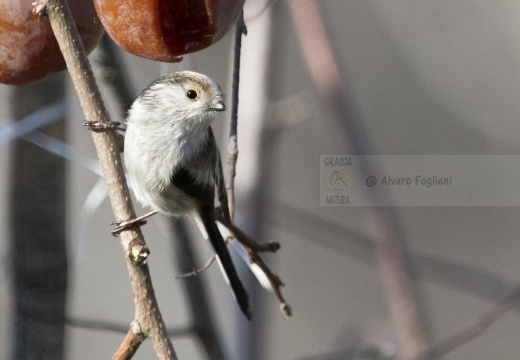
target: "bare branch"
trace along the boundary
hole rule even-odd
[[[278,276],[273,273],[257,252],[265,251],[276,252],[280,247],[279,243],[271,242],[264,244],[258,244],[236,226],[232,224],[228,224],[220,212],[216,211],[216,220],[226,227],[233,237],[235,237],[247,253],[251,264],[255,264],[264,274],[268,280],[279,305],[280,310],[284,316],[288,318],[292,316],[292,310],[283,297],[280,288],[284,285]]]
[[[239,91],[240,60],[242,36],[247,34],[247,29],[244,22],[243,11],[241,11],[236,25],[235,34],[233,71],[232,92],[232,102],[230,128],[228,149],[226,157],[227,169],[227,183],[226,188],[228,196],[228,200],[231,220],[233,219],[235,203],[234,194],[234,179],[236,175],[236,165],[238,157],[237,128],[238,113]]]
[[[87,121],[110,123],[110,117],[104,105],[84,49],[66,3],[62,0],[40,0],[35,4],[35,11],[47,16],[65,60]],[[164,324],[159,310],[146,261],[149,252],[140,229],[136,227],[122,232],[120,238],[123,249],[134,295],[135,311],[135,320],[144,335],[151,338],[155,351],[160,359],[176,359],[175,351],[166,333]],[[91,132],[107,185],[108,193],[115,217],[117,222],[135,218],[135,214],[126,181],[117,143],[117,135],[113,130],[103,132]]]
[[[123,333],[127,333],[128,329],[128,325],[104,320],[100,320],[88,319],[72,317],[66,317],[65,322],[67,325],[84,329],[88,329],[104,331]],[[188,336],[192,335],[194,331],[193,327],[184,327],[178,328],[168,327],[166,332],[168,333],[170,337],[175,337]]]
[[[291,307],[287,304],[281,292],[281,287],[284,285],[279,277],[273,273],[270,269],[264,262],[257,252],[248,247],[242,243],[241,244],[244,248],[248,254],[250,259],[251,263],[256,264],[260,268],[267,278],[270,284],[274,294],[278,302],[280,310],[285,317],[288,318],[292,316],[292,311]]]
[[[131,324],[130,328],[127,333],[120,346],[112,358],[114,360],[124,360],[131,359],[146,337],[140,332],[138,327],[135,326],[135,324]]]
[[[177,275],[176,278],[179,279],[195,276],[208,269],[213,263],[216,259],[216,254],[213,254],[206,262],[201,268],[193,269],[195,270],[179,275]]]
[[[428,349],[424,354],[416,358],[416,360],[430,360],[439,358],[445,355],[451,351],[474,339],[480,335],[491,325],[495,322],[510,309],[520,300],[520,285],[518,285],[503,296],[495,301],[487,310],[467,326],[442,340]]]
[[[252,239],[239,228],[232,223],[227,223],[222,213],[222,209],[218,206],[215,210],[215,217],[217,221],[221,223],[229,230],[233,237],[237,238],[238,241],[249,248],[253,251],[258,252],[275,252],[281,248],[280,243],[269,241],[271,242],[260,244]]]

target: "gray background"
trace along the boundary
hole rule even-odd
[[[286,284],[283,292],[295,313],[289,321],[279,313],[275,299],[251,280],[247,286],[258,303],[253,321],[247,324],[238,312],[216,266],[201,275],[208,285],[221,336],[226,341],[229,359],[301,359],[355,346],[375,344],[391,351],[396,344],[382,287],[360,208],[319,207],[319,155],[347,153],[349,148],[329,110],[323,104],[308,76],[285,1],[279,1],[250,24],[250,35],[244,39],[245,46],[258,49],[260,59],[268,52],[266,73],[259,74],[266,84],[264,100],[259,99],[268,124],[280,126],[260,143],[265,155],[258,173],[265,189],[266,211],[262,225],[265,238],[279,241],[283,247],[277,254],[264,256]],[[343,75],[348,81],[372,143],[371,154],[519,154],[520,26],[520,3],[512,0],[485,1],[367,0],[320,0],[320,5]],[[520,210],[516,207],[400,207],[395,209],[414,265],[418,299],[428,341],[433,342],[459,329],[487,308],[489,302],[518,282],[520,248],[518,244]],[[71,264],[68,312],[71,317],[102,319],[128,324],[133,318],[132,297],[121,249],[109,232],[112,216],[106,200],[89,221],[86,240],[79,242],[80,210],[97,177],[74,163],[68,163],[68,226]],[[149,264],[162,313],[168,326],[179,327],[187,325],[186,305],[171,262],[171,245],[164,218],[156,217],[143,230],[152,252]],[[449,354],[445,359],[517,359],[520,355],[518,307],[493,324],[481,337]],[[98,359],[110,357],[122,338],[122,334],[67,327],[67,354],[69,359]],[[6,358],[10,348],[9,244],[6,206],[0,206],[0,358]],[[185,68],[207,73],[229,91],[231,34],[211,48],[186,57]],[[68,141],[84,154],[96,156],[89,134],[80,126],[83,116],[70,85]],[[156,63],[125,54],[123,58],[136,93],[166,70]],[[190,335],[173,339],[180,359],[204,359],[200,348]],[[253,42],[255,23],[267,23],[272,17],[267,50]],[[6,186],[9,169],[9,147],[0,149],[0,182]],[[0,117],[8,118],[10,86],[0,86]],[[246,21],[262,10],[264,1],[246,4]],[[136,359],[155,358],[148,340],[137,353]],[[214,123],[224,150],[227,118]],[[201,264],[210,253],[206,244],[197,240]],[[237,215],[248,213],[253,204],[240,200]],[[0,202],[6,204],[8,186],[0,187]],[[251,104],[245,99],[241,109],[241,119],[247,115]],[[257,340],[249,355],[243,351],[252,337]],[[239,172],[249,167],[240,153]],[[258,91],[243,81],[241,91]],[[296,114],[297,119],[287,124],[284,120]],[[258,71],[244,64],[243,72]],[[248,141],[239,144],[247,154]]]

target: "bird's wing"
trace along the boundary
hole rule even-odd
[[[184,167],[179,167],[176,171],[171,177],[170,180],[173,185],[182,190],[187,194],[192,197],[196,199],[198,204],[203,204],[212,208],[214,207],[214,198],[215,194],[214,185],[210,184],[203,184],[197,181],[195,177]]]
[[[214,209],[215,185],[215,170],[216,158],[218,155],[218,150],[211,127],[209,128],[206,140],[203,145],[199,148],[197,152],[191,154],[182,166],[177,166],[174,172],[170,178],[172,184],[183,191],[196,200],[198,204],[207,205]]]
[[[226,188],[224,175],[223,173],[222,164],[221,160],[220,153],[217,148],[215,172],[215,177],[218,197],[223,216],[227,223],[230,224],[231,222],[230,213]]]

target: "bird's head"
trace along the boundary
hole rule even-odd
[[[202,74],[188,71],[183,71],[164,76],[156,80],[140,93],[129,112],[128,123],[137,121],[141,122],[162,124],[167,123],[173,126],[181,126],[187,128],[207,129],[217,112],[227,109],[222,100],[222,92],[220,86],[212,79]]]

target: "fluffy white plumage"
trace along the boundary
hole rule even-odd
[[[219,85],[207,76],[192,72],[178,72],[158,79],[141,92],[129,111],[126,123],[124,158],[128,174],[136,197],[140,203],[162,213],[173,216],[189,215],[200,226],[202,233],[209,238],[216,252],[225,277],[229,280],[235,296],[243,312],[249,317],[248,296],[239,279],[223,239],[214,221],[214,207],[215,187],[219,188],[218,195],[224,214],[229,214],[223,178],[219,152],[210,126],[217,112],[225,109],[222,99],[222,92]]]
[[[125,136],[125,163],[136,197],[141,204],[170,215],[182,216],[194,208],[193,202],[171,184],[171,177],[176,167],[184,166],[190,157],[208,143],[208,129],[217,112],[211,108],[222,104],[222,93],[218,84],[206,76],[192,72],[180,72],[157,80],[140,93],[129,111]],[[213,164],[203,164],[194,173],[198,182],[215,184],[211,173]],[[198,89],[199,97],[194,100],[188,98],[185,93],[190,89]]]

